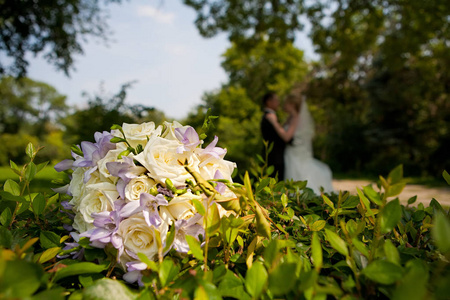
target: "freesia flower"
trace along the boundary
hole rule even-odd
[[[203,227],[197,223],[202,217],[199,213],[187,220],[183,219],[175,221],[175,238],[173,242],[172,247],[177,251],[181,253],[187,253],[190,249],[188,244],[186,240],[186,235],[189,235],[199,239],[199,235],[204,235],[205,231]]]
[[[133,201],[126,204],[122,209],[119,215],[124,218],[128,217],[142,211],[145,220],[149,226],[153,226],[158,227],[161,225],[161,218],[159,214],[158,207],[162,205],[167,207],[168,202],[163,195],[159,194],[156,197],[150,194],[146,193],[141,193],[139,201]]]
[[[125,200],[125,187],[133,178],[137,178],[139,175],[143,174],[146,170],[145,168],[135,165],[133,158],[129,157],[123,157],[123,162],[109,162],[105,164],[110,174],[113,176],[119,177],[119,180],[116,185],[117,186],[117,190],[121,198]]]
[[[184,145],[180,145],[177,149],[177,153],[182,153],[186,151],[190,151],[194,149],[200,144],[203,142],[200,140],[198,135],[194,128],[190,126],[186,126],[188,127],[180,127],[175,129],[175,135],[183,144]]]

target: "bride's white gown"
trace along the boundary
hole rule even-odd
[[[302,180],[307,180],[307,187],[312,189],[316,194],[320,194],[320,187],[323,187],[325,192],[333,192],[332,179],[332,173],[330,168],[324,163],[318,160],[313,157],[312,140],[315,133],[313,120],[310,114],[306,101],[303,101],[300,114],[300,118],[294,136],[292,144],[287,145],[285,152],[285,179],[292,179],[296,181]]]

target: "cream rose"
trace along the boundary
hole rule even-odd
[[[188,126],[184,126],[181,124],[175,121],[171,123],[166,121],[164,123],[165,130],[160,136],[166,139],[173,140],[178,140],[175,134],[175,129],[184,127],[185,128],[190,127]]]
[[[134,157],[138,161],[149,171],[149,176],[159,183],[165,184],[166,179],[170,179],[176,187],[185,185],[185,180],[193,177],[185,170],[183,165],[186,161],[189,166],[198,172],[198,165],[199,161],[197,156],[193,153],[188,151],[181,153],[177,153],[177,148],[182,144],[177,140],[171,140],[155,136],[152,136],[144,149],[144,151]]]
[[[141,213],[123,220],[120,224],[117,233],[117,235],[121,237],[125,252],[126,253],[132,256],[142,253],[146,255],[151,260],[155,258],[158,252],[157,245],[155,239],[155,228],[147,224],[142,214]],[[160,233],[163,244],[169,227],[163,219],[163,223],[158,229]]]
[[[136,124],[131,124],[123,123],[122,128],[124,132],[126,138],[130,145],[135,148],[140,143],[144,148],[148,139],[153,135],[161,135],[162,128],[161,126],[155,127],[155,122],[146,122],[148,123]]]
[[[72,197],[71,201],[69,203],[78,209],[81,200],[84,196],[86,192],[86,186],[93,184],[100,182],[99,173],[98,171],[94,171],[91,175],[89,180],[85,185],[84,181],[84,176],[85,172],[89,168],[77,168],[72,174],[72,178],[68,190]]]
[[[82,216],[85,222],[89,223],[93,223],[92,213],[96,213],[104,211],[112,211],[114,206],[114,202],[120,197],[116,189],[116,186],[110,183],[103,182],[89,185],[87,187],[86,193],[80,202],[79,207],[79,212]]]
[[[135,201],[139,201],[141,192],[142,193],[149,193],[150,189],[156,184],[155,181],[144,175],[132,179],[131,180],[127,185],[125,188],[125,200],[126,202]]]
[[[232,162],[222,159],[211,159],[207,164],[201,165],[200,170],[200,174],[203,178],[208,179],[213,179],[217,171],[221,171],[220,172],[223,178],[231,182],[232,180],[231,176],[233,172],[236,167],[236,164]]]
[[[169,218],[173,221],[184,219],[186,220],[194,216],[197,212],[191,201],[192,199],[196,199],[202,202],[202,196],[198,196],[189,192],[182,195],[175,197],[170,201],[168,205],[163,207],[161,205],[160,212],[168,214]]]
[[[72,227],[80,233],[82,233],[89,230],[94,228],[94,225],[91,223],[86,222],[81,214],[79,212],[75,214],[74,221]]]
[[[126,147],[124,143],[121,143],[117,144],[117,149],[113,150],[111,150],[106,154],[104,158],[103,158],[97,162],[98,172],[99,170],[101,180],[103,181],[107,181],[112,183],[116,183],[117,181],[117,177],[111,175],[109,171],[105,165],[109,162],[114,162],[119,161],[118,156],[119,154],[125,150],[126,150]]]

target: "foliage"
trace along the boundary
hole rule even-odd
[[[201,103],[184,121],[199,130],[202,125],[204,117],[210,108],[212,115],[220,116],[215,125],[214,133],[221,137],[220,144],[228,150],[228,157],[237,164],[242,177],[245,171],[251,167],[252,162],[249,158],[254,157],[255,153],[263,153],[262,138],[260,132],[260,122],[262,115],[262,96],[270,90],[276,92],[282,97],[289,93],[295,84],[303,79],[307,71],[308,66],[303,58],[303,52],[295,47],[290,43],[285,44],[262,41],[246,52],[233,44],[223,55],[222,66],[229,76],[229,82],[216,91],[205,93]]]
[[[91,141],[96,131],[102,132],[110,127],[110,124],[117,123],[137,123],[142,122],[151,118],[157,122],[161,122],[166,119],[163,113],[153,108],[142,105],[131,105],[125,103],[127,91],[132,85],[133,81],[122,85],[116,94],[110,95],[101,89],[100,92],[92,96],[86,93],[83,94],[87,99],[88,107],[83,109],[77,109],[74,113],[69,116],[62,122],[66,129],[66,135],[72,138],[67,143],[69,144],[74,143],[78,143],[82,141]]]
[[[295,37],[295,31],[301,30],[300,22],[311,24],[309,35],[320,60],[307,78],[307,94],[310,106],[315,106],[326,115],[317,134],[316,152],[337,172],[355,171],[374,174],[388,171],[393,163],[402,163],[407,171],[415,176],[431,175],[437,178],[449,161],[446,153],[449,143],[449,70],[444,67],[449,64],[449,23],[450,7],[446,0],[428,1],[360,1],[356,0],[336,1],[285,1],[249,0],[238,2],[227,0],[209,0],[205,1],[184,1],[197,12],[197,26],[202,35],[209,36],[228,31],[231,42],[244,52],[254,50],[256,40],[285,41]],[[284,20],[282,25],[277,20]]]
[[[93,1],[87,0],[40,1],[27,0],[23,1],[0,1],[0,52],[4,58],[0,63],[0,74],[7,74],[21,77],[26,75],[28,64],[27,54],[42,54],[46,60],[68,75],[73,63],[73,55],[84,53],[80,42],[90,36],[106,40],[106,36],[108,29],[103,5],[113,2],[121,3],[120,0]]]
[[[243,184],[234,184],[235,191],[240,197],[240,202],[254,207],[249,211],[242,211],[240,215],[222,218],[211,230],[209,245],[200,245],[190,240],[190,251],[187,256],[169,256],[160,262],[146,261],[147,268],[142,279],[144,286],[126,286],[121,279],[121,270],[114,267],[113,253],[90,247],[88,242],[81,242],[79,247],[85,252],[83,260],[57,258],[74,250],[63,250],[62,243],[70,241],[62,226],[71,222],[67,215],[59,211],[60,198],[52,193],[34,193],[28,189],[29,183],[44,165],[35,165],[33,161],[38,150],[30,144],[26,149],[31,161],[21,169],[11,162],[12,169],[20,176],[20,182],[9,180],[4,184],[0,202],[0,294],[5,298],[20,297],[63,299],[68,296],[72,299],[86,298],[157,299],[189,298],[286,299],[378,299],[382,298],[403,299],[445,299],[448,295],[448,283],[450,279],[450,245],[448,239],[450,228],[449,211],[433,199],[428,208],[420,204],[413,206],[416,197],[409,199],[407,205],[400,204],[397,197],[405,185],[402,166],[391,171],[387,177],[381,177],[377,187],[365,186],[358,190],[358,195],[350,195],[346,192],[317,196],[305,188],[306,182],[278,182],[267,176],[264,168],[258,170],[262,177],[252,182],[247,175]],[[444,171],[444,179],[450,184],[450,176]]]

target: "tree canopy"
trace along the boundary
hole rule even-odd
[[[74,63],[74,55],[83,53],[81,42],[90,36],[106,39],[108,29],[103,4],[108,4],[112,2],[120,3],[122,0],[94,0],[67,0],[55,1],[33,0],[6,0],[0,2],[0,54],[5,57],[0,60],[0,74],[6,74],[14,76],[26,76],[28,64],[27,54],[43,54],[44,58],[51,64],[68,75]]]

